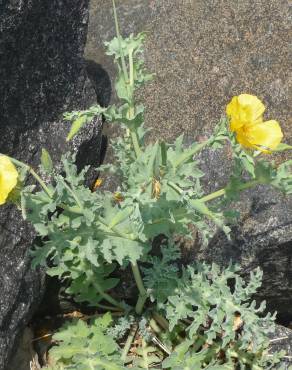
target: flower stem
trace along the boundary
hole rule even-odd
[[[129,52],[129,62],[130,78],[129,82],[130,90],[128,93],[128,97],[130,101],[130,104],[128,112],[128,116],[129,120],[133,119],[135,114],[134,97],[134,74],[133,55],[133,51],[132,48]],[[132,143],[133,145],[136,157],[137,157],[141,154],[141,150],[138,137],[137,132],[135,128],[131,128],[130,130]]]
[[[136,264],[131,263],[131,266],[135,281],[139,291],[139,295],[138,300],[136,304],[135,310],[137,314],[141,314],[145,303],[148,297],[147,294],[147,292],[144,286],[143,282],[138,265]]]
[[[118,39],[120,52],[121,56],[122,67],[124,76],[124,82],[127,83],[128,79],[129,79],[126,65],[122,47],[121,42],[121,38],[118,21],[116,8],[115,4],[115,0],[112,0],[114,16],[114,19],[116,31],[116,35]]]
[[[199,199],[202,202],[206,202],[214,199],[224,195],[226,194],[226,190],[227,189],[223,188],[207,195]],[[256,185],[260,184],[260,181],[258,180],[251,180],[251,181],[244,183],[238,186],[237,190],[240,191],[247,189]]]
[[[51,199],[53,195],[51,191],[44,182],[38,174],[28,165],[11,157],[8,158],[16,165],[27,169],[31,175],[35,178],[42,188]]]

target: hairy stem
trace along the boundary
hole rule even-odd
[[[117,13],[116,9],[115,0],[112,0],[114,16],[114,19],[116,31],[116,35],[118,39],[120,52],[121,54],[122,70],[123,70],[125,85],[129,79],[128,74],[127,68],[126,66],[125,59],[122,48],[121,41],[121,37],[120,33],[118,20]]]
[[[209,194],[199,199],[202,202],[206,202],[217,198],[226,194],[226,189],[224,188]],[[239,185],[237,190],[240,191],[250,188],[261,183],[260,182],[259,180],[252,180],[250,181]]]
[[[130,92],[133,99],[134,87],[134,72],[133,55],[133,49],[130,49],[129,52],[129,70],[130,74],[129,78],[129,82],[131,90]]]
[[[197,200],[203,203],[217,198],[222,196],[226,194],[226,188],[223,188],[207,195],[199,199]],[[261,183],[259,180],[252,180],[238,186],[237,190],[240,191],[250,188]],[[170,181],[168,181],[167,184],[179,194],[183,194],[183,190],[177,185],[174,183]]]
[[[47,195],[51,198],[52,198],[52,193],[50,189],[47,186],[38,174],[28,165],[24,163],[13,158],[9,157],[10,161],[16,165],[27,169],[29,173],[33,176],[40,185]]]
[[[135,113],[134,94],[134,75],[133,54],[133,50],[129,50],[129,59],[130,79],[129,83],[130,87],[130,91],[128,96],[130,101],[130,106],[128,112],[128,117],[130,120],[134,118]],[[132,143],[133,145],[136,157],[138,157],[141,153],[141,151],[138,136],[135,128],[131,128],[130,130]]]
[[[179,195],[183,194],[183,190],[177,185],[173,182],[172,181],[168,181],[167,184],[174,190],[179,194],[181,194]]]
[[[136,131],[131,130],[131,136],[132,142],[134,149],[136,157],[138,157],[141,153],[141,151],[138,138]]]
[[[147,292],[144,286],[143,282],[138,265],[136,264],[131,263],[131,266],[135,281],[139,291],[139,295],[138,300],[136,304],[135,310],[137,314],[141,314],[143,310],[144,305],[148,297],[147,294]]]
[[[100,215],[97,220],[103,225],[111,232],[111,231],[115,233],[118,236],[125,239],[132,240],[132,241],[137,239],[135,237],[133,234],[126,234],[120,231],[115,227],[110,227],[106,222]]]
[[[79,199],[77,195],[74,191],[63,179],[63,178],[60,177],[59,180],[68,191],[71,194],[80,210],[83,211],[83,207],[80,200]]]

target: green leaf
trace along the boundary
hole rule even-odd
[[[284,143],[280,143],[277,147],[277,148],[272,151],[275,152],[279,152],[288,150],[292,150],[292,146]]]
[[[46,261],[48,256],[54,251],[54,248],[49,244],[45,244],[44,246],[37,248],[36,248],[30,252],[31,256],[33,257],[32,262],[32,267],[34,270],[37,266],[42,265],[46,265]]]
[[[76,368],[80,369],[119,370],[125,369],[120,358],[119,347],[112,337],[106,333],[112,321],[110,314],[106,313],[103,317],[95,319],[92,323],[88,325],[81,320],[76,320],[71,323],[67,323],[60,329],[58,333],[53,336],[53,340],[58,342],[58,346],[53,347],[49,352],[51,360],[58,366],[64,366],[64,369],[69,369]]]
[[[292,192],[292,160],[288,160],[279,165],[277,169],[273,179],[272,178],[271,184],[276,188],[283,192],[285,194],[291,194]]]
[[[53,168],[53,163],[51,157],[49,153],[46,149],[42,148],[41,159],[41,164],[44,170],[49,174],[52,172]]]
[[[80,130],[88,121],[89,120],[88,116],[84,115],[80,115],[77,119],[74,120],[69,133],[67,136],[66,141],[70,141]]]
[[[120,265],[124,265],[126,262],[130,262],[135,263],[148,251],[150,247],[145,245],[141,242],[127,239],[120,237],[110,237],[112,238],[107,238],[102,241],[100,249],[101,249],[107,262],[111,263],[113,261],[117,261]]]

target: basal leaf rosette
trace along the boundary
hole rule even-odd
[[[1,205],[5,204],[10,193],[16,186],[17,185],[18,173],[14,165],[8,157],[3,155],[0,155],[0,205]]]
[[[269,153],[277,148],[283,138],[283,134],[279,124],[276,120],[263,121],[263,114],[265,110],[264,104],[255,96],[247,94],[242,94],[232,98],[231,102],[227,105],[226,110],[227,115],[230,121],[230,130],[236,134],[236,139],[243,147],[260,151],[264,153]]]

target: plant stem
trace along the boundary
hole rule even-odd
[[[156,334],[160,334],[161,332],[161,330],[159,326],[157,325],[156,321],[152,318],[149,322],[149,324],[152,329]]]
[[[227,189],[223,188],[207,195],[197,200],[201,202],[206,202],[212,200],[221,196],[225,195]],[[244,190],[259,184],[262,183],[258,180],[251,180],[251,181],[244,183],[238,186],[237,190],[240,191]],[[183,191],[179,186],[174,183],[170,181],[168,181],[167,184],[172,188],[179,194],[181,195],[183,192]]]
[[[97,291],[100,295],[103,298],[108,302],[112,304],[114,306],[120,309],[124,310],[124,306],[113,298],[108,294],[104,292],[100,285],[96,282],[93,282],[93,284]]]
[[[177,185],[173,182],[172,181],[168,181],[167,184],[174,190],[179,194],[181,195],[183,192],[183,190]]]
[[[146,296],[148,295],[144,295],[144,296],[139,295],[135,308],[136,313],[139,315],[142,313],[143,309],[143,308],[148,297]]]
[[[28,165],[20,161],[10,157],[8,158],[16,165],[27,169],[31,175],[35,178],[42,188],[51,199],[52,197],[52,193],[50,190],[38,174]]]
[[[108,229],[108,230],[113,232],[118,236],[125,239],[132,240],[132,241],[136,240],[136,239],[133,234],[126,234],[122,232],[121,232],[115,227],[109,227],[109,226],[101,216],[98,216],[98,221]]]
[[[115,24],[117,39],[118,37],[119,46],[121,57],[122,68],[124,77],[124,81],[127,92],[128,98],[130,102],[129,105],[128,116],[129,120],[133,119],[135,114],[134,101],[133,102],[134,96],[134,74],[133,53],[133,49],[129,50],[129,76],[121,43],[121,39],[118,21],[115,3],[115,0],[112,0],[114,15]],[[137,158],[141,153],[138,137],[135,128],[130,129],[131,134],[131,138],[135,153]]]
[[[83,207],[81,203],[81,202],[78,197],[74,191],[63,179],[63,178],[60,177],[59,180],[68,191],[71,194],[80,210],[83,211]]]
[[[169,329],[169,324],[167,320],[162,316],[156,312],[153,312],[152,315],[153,318],[163,329],[168,331]]]
[[[121,312],[122,312],[120,308],[118,307],[111,306],[97,303],[95,303],[95,306],[105,310],[107,310]]]
[[[128,353],[131,347],[133,341],[136,335],[137,330],[138,328],[136,324],[134,324],[131,329],[128,337],[122,352],[121,358],[124,363],[125,363],[127,356]]]
[[[129,74],[130,74],[129,78],[129,82],[131,89],[131,95],[133,98],[134,86],[134,72],[133,55],[133,49],[130,49],[129,52]]]
[[[147,294],[147,292],[144,286],[143,282],[138,265],[136,264],[131,263],[131,266],[135,281],[139,291],[139,295],[138,300],[136,304],[135,310],[137,314],[141,314],[145,303],[148,297]]]
[[[144,362],[144,366],[142,366],[148,370],[149,369],[148,364],[148,357],[147,348],[147,344],[144,338],[142,338],[142,355]],[[146,364],[146,368],[145,366]]]
[[[139,144],[138,137],[136,131],[132,130],[130,131],[131,133],[131,137],[135,153],[136,157],[138,157],[141,153],[140,145]]]
[[[167,150],[166,146],[165,141],[161,141],[160,143],[161,153],[162,166],[165,167],[167,164]]]
[[[134,118],[135,113],[134,98],[134,73],[133,56],[133,52],[132,48],[129,52],[129,60],[130,80],[130,91],[129,95],[130,105],[128,112],[128,117],[130,120]],[[141,153],[141,151],[138,138],[137,133],[135,128],[130,129],[130,130],[132,142],[134,149],[136,157],[138,157]]]
[[[121,56],[122,67],[124,76],[124,79],[125,85],[129,79],[127,69],[123,52],[121,42],[121,38],[118,21],[116,8],[115,4],[115,0],[112,0],[114,16],[115,27],[116,29],[116,34],[118,39]]]
[[[221,189],[203,197],[199,199],[202,202],[206,202],[212,200],[221,196],[225,195],[226,191],[226,189],[224,188],[222,189]],[[237,190],[240,191],[247,189],[256,185],[260,184],[260,181],[258,180],[251,180],[251,181],[244,183],[238,186]]]

